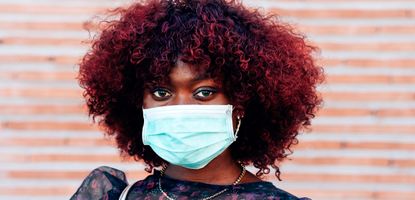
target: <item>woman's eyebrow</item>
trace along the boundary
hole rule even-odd
[[[146,87],[149,88],[159,87],[162,86],[171,85],[169,80],[168,79],[166,80],[156,80],[148,81],[150,82],[146,83]]]
[[[199,73],[191,79],[190,82],[199,82],[201,81],[210,79],[210,77],[205,73]]]

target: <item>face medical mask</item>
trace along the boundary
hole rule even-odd
[[[142,133],[143,144],[151,147],[155,153],[169,163],[191,169],[198,169],[202,168],[220,154],[236,140],[236,134],[233,133],[232,112],[232,105],[176,105],[172,106],[164,106],[146,109],[143,109],[143,113],[144,123]],[[237,130],[239,129],[240,123],[239,119]]]

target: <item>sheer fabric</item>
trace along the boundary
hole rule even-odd
[[[162,189],[172,198],[182,200],[201,199],[212,195],[228,187],[226,192],[215,198],[216,199],[233,200],[238,199],[253,200],[257,199],[272,200],[310,200],[307,198],[298,198],[291,194],[275,187],[271,182],[261,181],[263,182],[245,183],[225,186],[178,180],[163,176],[161,180]],[[121,171],[110,167],[101,167],[92,171],[86,178],[76,192],[71,198],[71,200],[118,200],[123,190],[127,185],[125,174]],[[162,194],[158,186],[160,172],[155,169],[154,173],[143,180],[135,182],[128,193],[127,200],[133,200],[140,199],[153,200],[167,199]]]

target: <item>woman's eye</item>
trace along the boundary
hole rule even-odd
[[[157,98],[163,99],[167,98],[171,96],[171,93],[168,91],[164,89],[157,89],[153,91],[153,95]]]
[[[217,91],[213,90],[204,89],[197,91],[195,95],[196,97],[201,98],[205,98],[209,97],[215,93]]]

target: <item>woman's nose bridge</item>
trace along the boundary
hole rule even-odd
[[[175,95],[174,101],[172,103],[176,105],[193,104],[193,100],[194,102],[193,96],[191,92],[182,91],[178,91]]]

